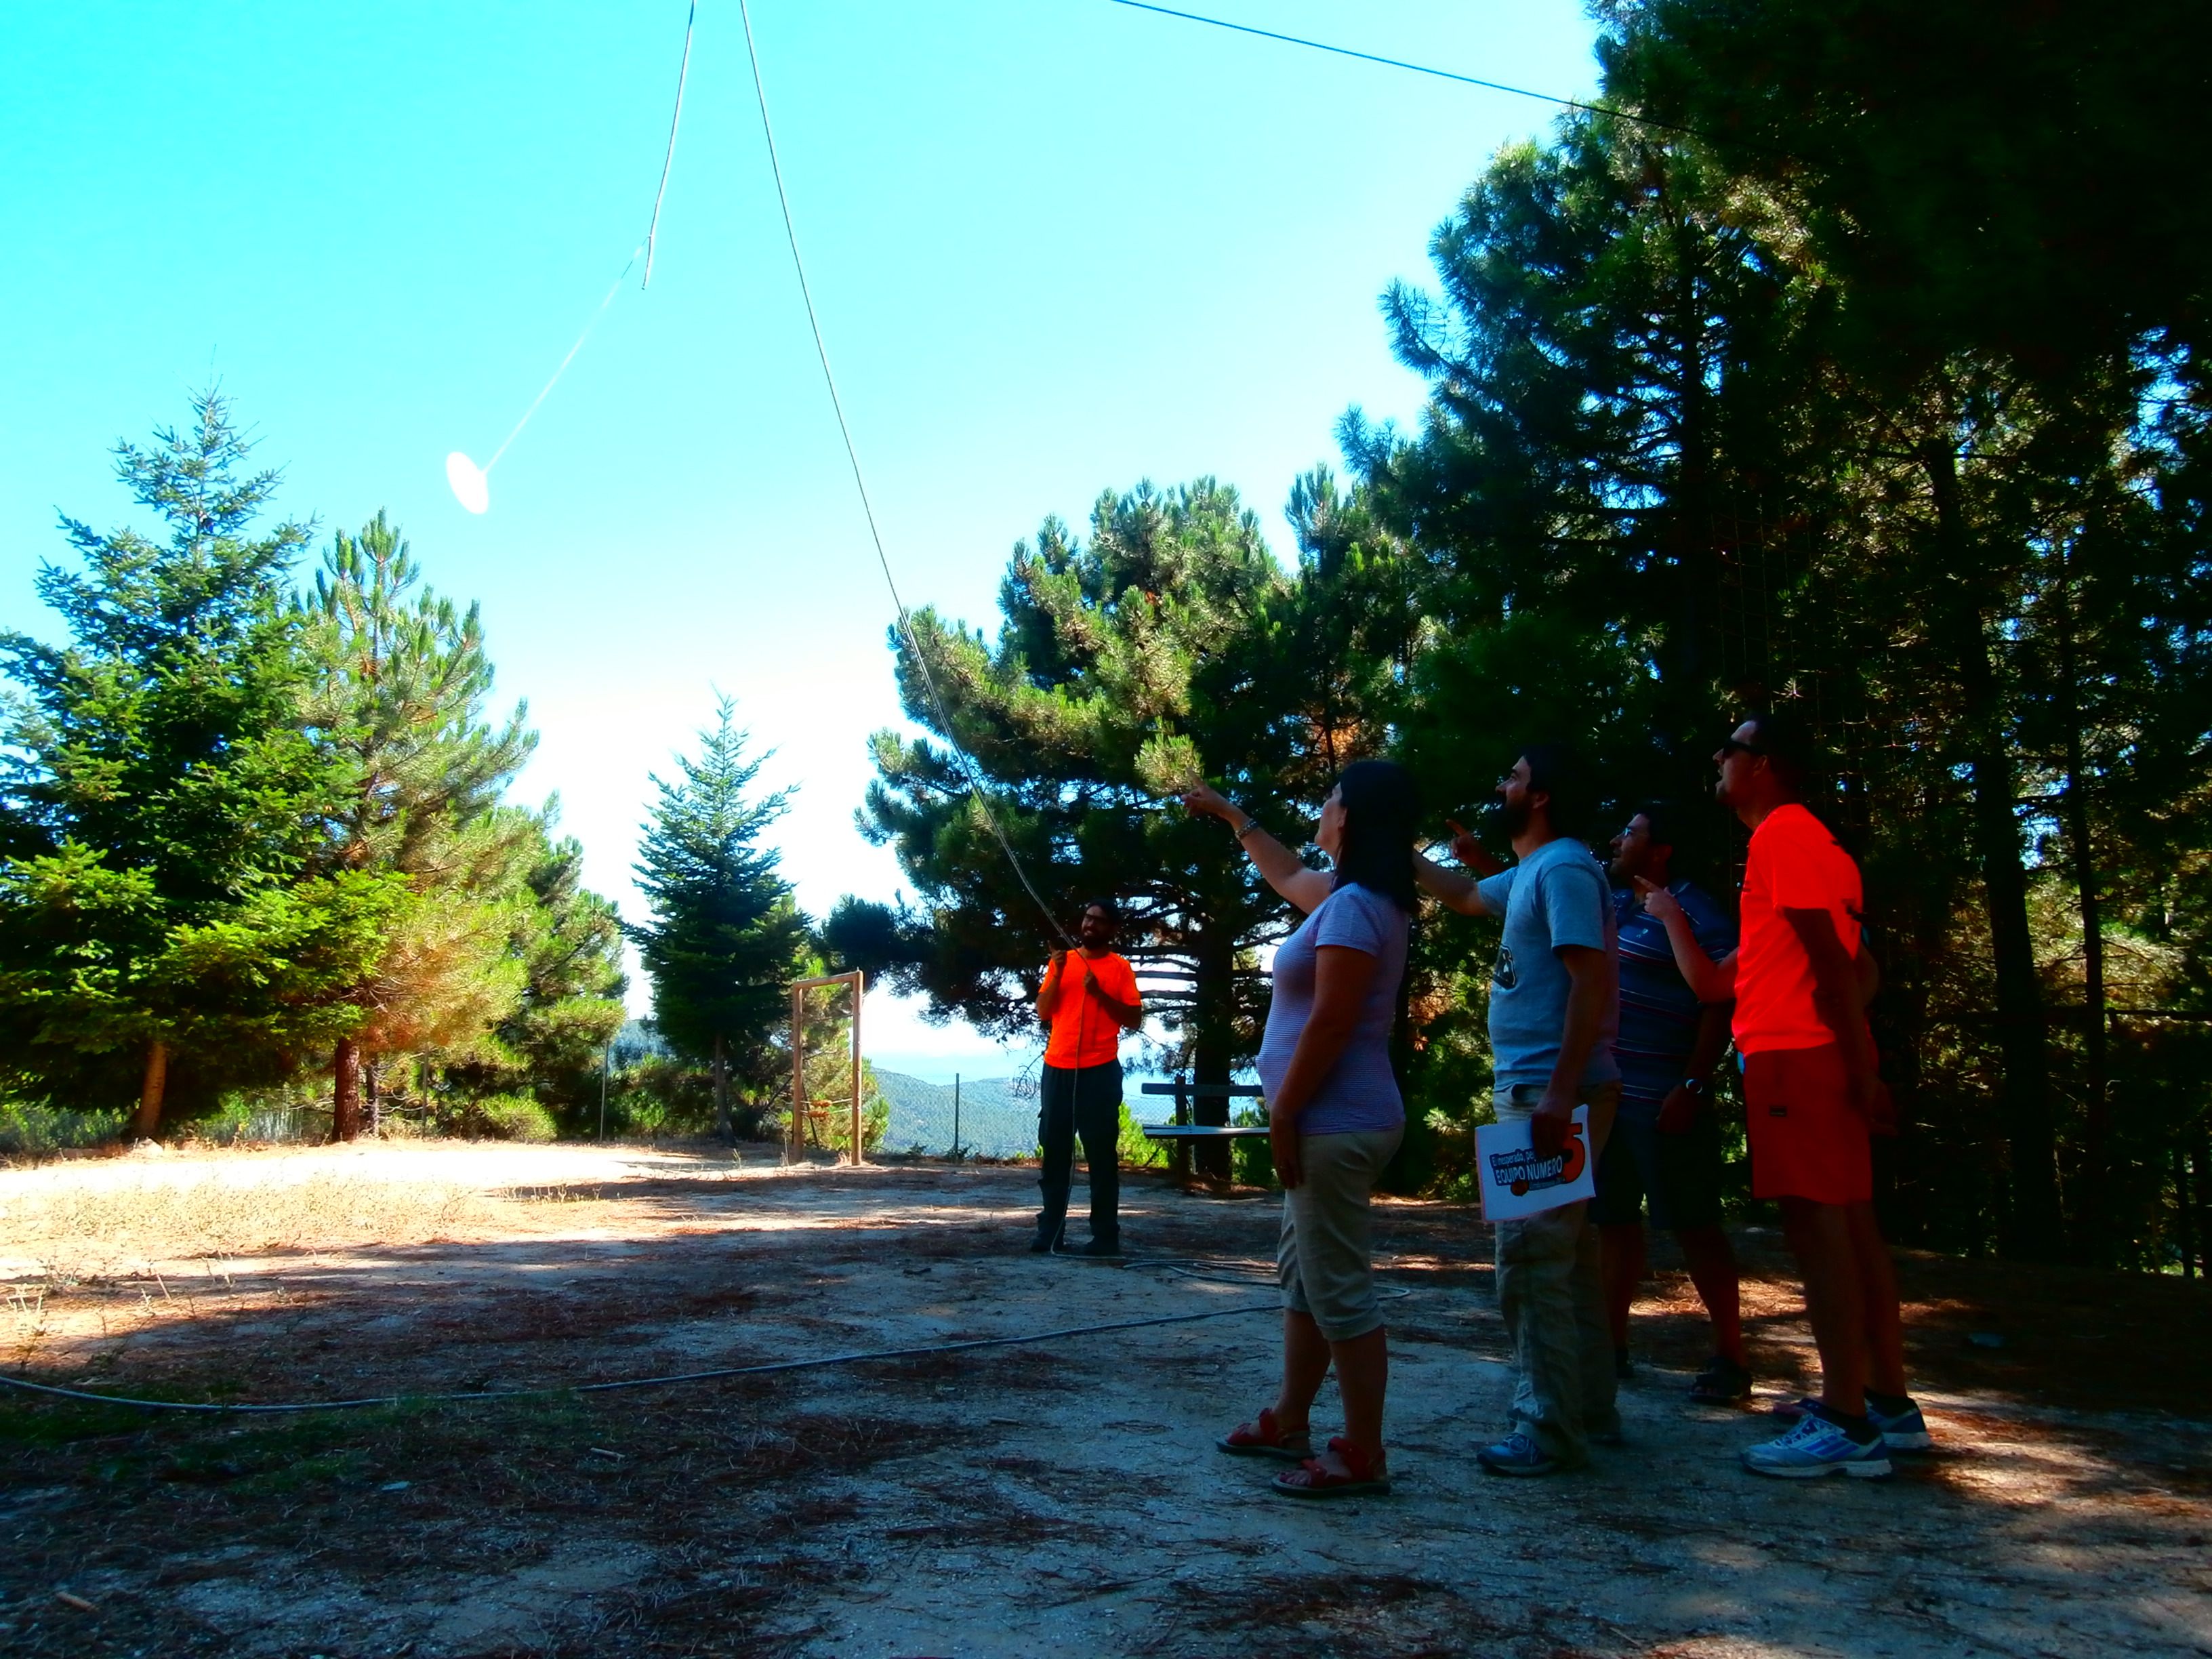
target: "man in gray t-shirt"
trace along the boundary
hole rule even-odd
[[[1492,976],[1488,1023],[1497,1090],[1528,1085],[1544,1090],[1558,1067],[1575,977],[1561,952],[1578,949],[1594,951],[1602,959],[1590,964],[1609,987],[1599,1030],[1577,1081],[1585,1089],[1620,1079],[1613,1049],[1618,1021],[1616,921],[1604,870],[1585,846],[1563,835],[1542,844],[1516,864],[1474,884],[1483,913],[1505,920]]]
[[[1588,1156],[1595,1163],[1609,1133],[1620,1089],[1612,1045],[1619,1016],[1616,923],[1603,866],[1573,836],[1595,803],[1579,760],[1561,744],[1534,744],[1498,784],[1502,820],[1519,862],[1503,870],[1462,832],[1453,846],[1461,860],[1488,875],[1480,882],[1417,859],[1422,887],[1455,910],[1504,919],[1490,989],[1489,1026],[1494,1064],[1493,1106],[1498,1121],[1527,1120],[1537,1152],[1548,1156],[1563,1144],[1576,1105],[1589,1107]],[[1495,1225],[1497,1296],[1513,1340],[1518,1376],[1507,1437],[1476,1454],[1486,1468],[1502,1474],[1540,1475],[1587,1462],[1589,1442],[1617,1439],[1613,1358],[1604,1313],[1597,1231],[1587,1224],[1585,1201]]]

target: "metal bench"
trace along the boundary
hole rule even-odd
[[[1169,1124],[1143,1126],[1147,1139],[1167,1142],[1172,1148],[1171,1174],[1179,1181],[1190,1178],[1192,1145],[1267,1136],[1270,1131],[1263,1125],[1200,1124],[1191,1121],[1195,1102],[1262,1097],[1263,1090],[1258,1085],[1192,1083],[1179,1078],[1169,1084],[1142,1084],[1139,1091],[1146,1095],[1172,1097],[1176,1100],[1175,1116]],[[1225,1178],[1227,1170],[1209,1172]],[[1226,1147],[1220,1156],[1226,1161]]]

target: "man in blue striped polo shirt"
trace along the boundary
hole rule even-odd
[[[1712,1324],[1716,1354],[1692,1387],[1694,1399],[1729,1404],[1748,1398],[1752,1382],[1742,1344],[1737,1262],[1721,1223],[1722,1140],[1711,1092],[1711,1073],[1729,1042],[1730,1004],[1700,1005],[1678,970],[1666,930],[1639,902],[1634,884],[1638,877],[1672,892],[1690,919],[1698,945],[1716,962],[1736,949],[1736,926],[1712,898],[1690,882],[1670,879],[1676,836],[1668,808],[1654,804],[1638,811],[1612,842],[1609,872],[1619,929],[1620,1012],[1615,1051],[1623,1087],[1614,1130],[1601,1156],[1589,1219],[1600,1229],[1607,1306],[1619,1376],[1628,1376],[1627,1316],[1644,1267],[1644,1206],[1648,1198],[1651,1226],[1673,1231]]]

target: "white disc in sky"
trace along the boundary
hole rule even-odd
[[[489,484],[487,473],[477,467],[465,453],[457,451],[449,453],[445,465],[449,484],[459,502],[471,514],[482,515],[489,510]]]

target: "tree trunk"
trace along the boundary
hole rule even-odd
[[[1199,1084],[1227,1085],[1231,1080],[1234,1054],[1235,994],[1233,943],[1225,933],[1211,930],[1196,939],[1193,962],[1196,970],[1192,1020],[1194,1081]],[[1197,1142],[1194,1162],[1198,1172],[1210,1181],[1226,1182],[1232,1178],[1231,1142],[1225,1138]],[[1198,1125],[1220,1127],[1229,1124],[1231,1103],[1226,1097],[1194,1098],[1192,1121]]]
[[[733,1144],[733,1133],[728,1097],[726,1040],[725,1035],[718,1031],[715,1036],[712,1069],[717,1138],[726,1146]]]
[[[2079,708],[2069,573],[2061,570],[2066,609],[2061,662],[2063,680],[2062,711],[2066,724],[2067,772],[2064,805],[2084,946],[2086,1145],[2077,1212],[2084,1257],[2092,1266],[2109,1267],[2112,1253],[2107,1102],[2108,1055],[2105,951],[2101,931],[2101,899],[2086,793],[2086,769]]]
[[[1964,696],[1963,726],[1972,790],[1973,848],[1980,867],[1996,976],[1999,1039],[2004,1072],[2001,1091],[2009,1150],[2009,1188],[1999,1243],[2006,1254],[2022,1259],[2053,1261],[2064,1254],[2046,1032],[2028,916],[2014,766],[2003,742],[2000,687],[1991,663],[1971,574],[1973,568],[1959,500],[1955,457],[1947,446],[1933,449],[1928,468],[1947,568],[1960,586],[1949,621]]]
[[[333,1060],[333,1115],[332,1140],[352,1141],[360,1134],[361,1055],[358,1043],[350,1038],[339,1040],[335,1047]]]
[[[1896,1243],[1917,1243],[1928,1237],[1931,1226],[1921,1160],[1923,1144],[1916,1128],[1921,1113],[1917,1096],[1925,1085],[1932,1018],[1930,991],[1924,964],[1942,960],[1949,934],[1953,891],[1947,880],[1935,902],[1917,902],[1890,921],[1896,960],[1882,962],[1882,990],[1870,1017],[1898,1115],[1899,1134],[1891,1166],[1887,1210],[1878,1215],[1886,1237]]]
[[[1662,685],[1668,738],[1694,755],[1709,717],[1708,650],[1715,557],[1709,403],[1705,385],[1705,341],[1699,290],[1701,234],[1676,216],[1676,252],[1682,264],[1677,280],[1678,388],[1680,401],[1676,474],[1667,532],[1673,559],[1676,617],[1668,653],[1669,681]]]
[[[2194,1176],[2193,1189],[2197,1207],[2197,1221],[2193,1230],[2200,1268],[2212,1273],[2212,1248],[2208,1248],[2207,1238],[2212,1238],[2212,1133],[2201,1129],[2194,1155]]]
[[[380,1134],[380,1094],[377,1061],[371,1056],[362,1062],[363,1096],[367,1133],[373,1138]]]
[[[155,1139],[158,1134],[164,1104],[168,1055],[165,1042],[158,1036],[149,1040],[139,1107],[132,1125],[132,1137],[137,1139]]]
[[[2195,1224],[2196,1218],[2190,1178],[2190,1157],[2185,1149],[2176,1147],[2172,1155],[2178,1254],[2181,1277],[2185,1279],[2194,1279],[2197,1250]]]
[[[2008,757],[1984,751],[1971,763],[1975,797],[1974,822],[1996,974],[1999,1038],[2004,1068],[2002,1095],[2010,1152],[2010,1194],[2002,1245],[2007,1254],[2029,1260],[2057,1260],[2064,1254],[2063,1221],[2059,1195],[2046,1030],[2027,913],[2027,882],[2021,855],[2021,833],[2014,810],[2014,774]]]

